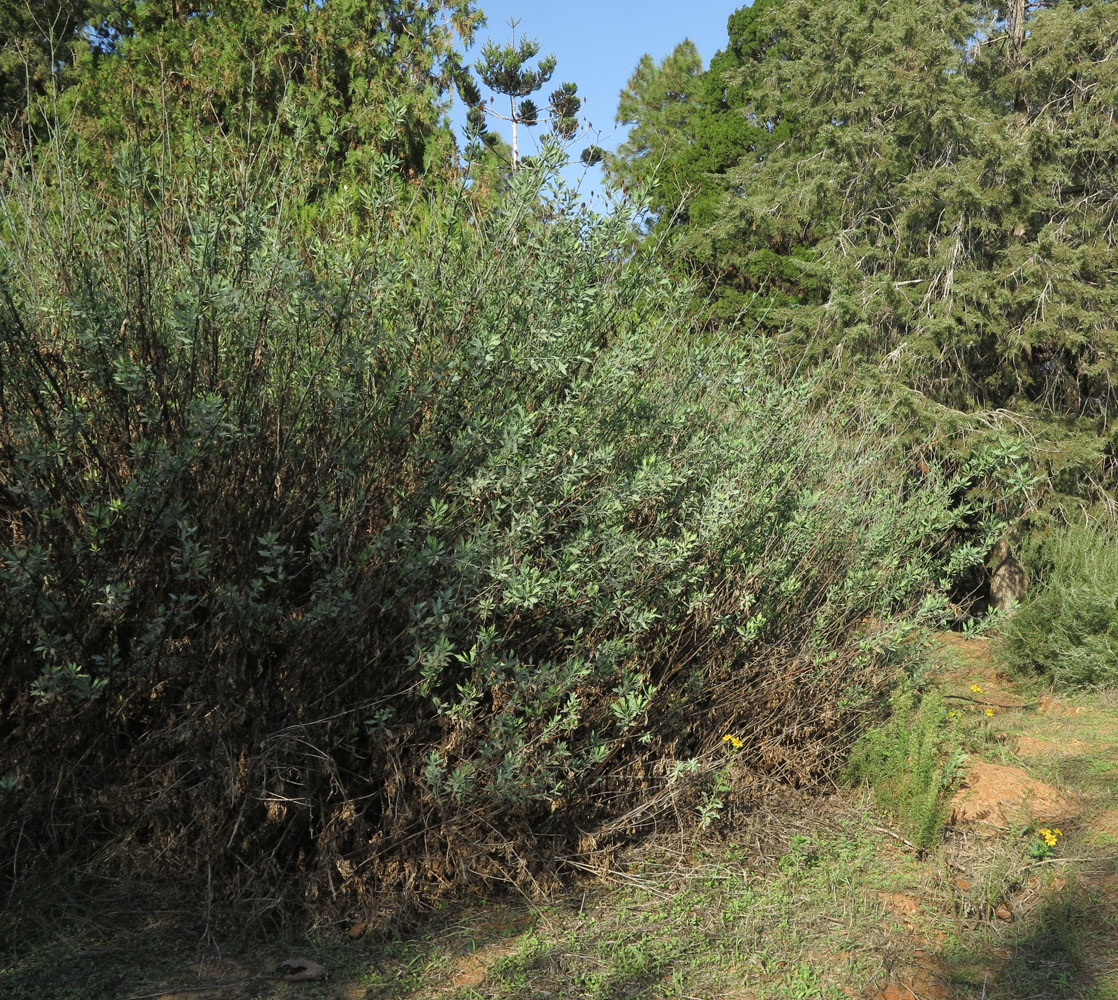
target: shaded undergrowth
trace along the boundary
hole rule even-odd
[[[1114,789],[1088,779],[1091,765],[1113,757],[1112,698],[1079,696],[989,716],[976,704],[946,724],[952,742],[972,756],[1025,766],[1080,797],[1082,814],[1064,824],[1054,850],[1038,859],[1036,829],[1013,827],[991,836],[982,828],[948,827],[939,842],[921,851],[866,790],[841,790],[829,796],[773,785],[761,799],[750,791],[751,774],[731,757],[722,812],[704,833],[660,835],[597,859],[597,871],[540,896],[503,893],[438,905],[417,927],[350,938],[351,924],[341,923],[308,939],[232,948],[220,962],[203,939],[204,927],[117,897],[98,930],[92,924],[40,925],[0,982],[18,1000],[67,996],[66,989],[86,975],[91,988],[75,997],[132,996],[190,988],[206,1000],[290,1000],[301,998],[387,1000],[507,1000],[527,996],[605,1000],[637,995],[661,999],[718,995],[767,1000],[911,995],[959,1000],[1022,1000],[1039,996],[1083,1000],[1112,1000],[1118,964],[1118,839],[1110,831],[1116,802]],[[925,686],[951,696],[980,685],[987,700],[1029,705],[1035,700],[996,675],[983,641],[947,645]],[[323,983],[285,984],[273,970],[281,957],[309,953],[333,972]],[[1043,741],[1060,733],[1075,748],[1073,768]],[[165,962],[152,960],[153,942],[166,942]]]

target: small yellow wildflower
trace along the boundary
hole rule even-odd
[[[988,718],[994,716],[995,712],[996,711],[992,708],[988,708],[985,710],[985,714]]]
[[[743,741],[731,734],[727,734],[723,736],[723,743],[729,743],[733,750],[740,750],[743,746]]]
[[[1026,850],[1029,856],[1039,861],[1043,861],[1052,855],[1062,833],[1058,828],[1039,828],[1036,833],[1040,839],[1033,841]]]
[[[979,694],[983,694],[983,689],[977,684],[972,684],[969,689],[974,693]]]

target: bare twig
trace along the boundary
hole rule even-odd
[[[945,700],[955,700],[964,701],[978,705],[990,706],[1004,710],[1025,710],[1039,707],[1041,703],[1040,701],[1018,705],[1004,704],[972,698],[968,696],[948,694],[943,696]]]
[[[219,990],[242,986],[268,978],[260,975],[224,983],[203,985],[191,987],[176,986],[172,990],[164,989],[152,993],[129,996],[122,1000],[150,1000],[167,995],[169,992],[182,993],[202,992],[212,990]]]

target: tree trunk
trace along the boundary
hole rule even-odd
[[[1009,0],[1008,21],[1009,32],[1013,49],[1015,55],[1019,53],[1024,43],[1025,37],[1025,25],[1027,13],[1027,0]]]

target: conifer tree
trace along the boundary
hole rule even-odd
[[[710,298],[714,312],[732,316],[762,283],[788,290],[798,287],[798,269],[785,258],[798,250],[795,242],[780,252],[758,248],[744,240],[714,236],[708,228],[721,217],[728,171],[744,159],[762,156],[766,147],[784,141],[791,123],[774,117],[761,121],[746,112],[749,90],[740,82],[747,68],[766,59],[779,40],[766,26],[766,11],[782,0],[760,0],[731,14],[727,21],[728,46],[716,53],[705,73],[697,51],[690,42],[681,43],[658,67],[648,55],[643,58],[622,93],[617,114],[618,123],[632,125],[629,139],[606,163],[607,178],[617,187],[655,176],[657,183],[651,194],[651,220],[659,225],[670,224],[676,229],[672,247],[678,264],[708,276],[718,292]]]
[[[65,72],[71,63],[75,49],[89,49],[92,33],[85,31],[88,25],[101,23],[106,5],[98,0],[13,0],[0,6],[0,122],[28,119],[28,102],[65,85]]]
[[[465,75],[455,36],[468,42],[481,19],[473,0],[378,0],[330,0],[320,5],[296,0],[254,0],[214,5],[207,16],[195,16],[194,5],[174,0],[158,3],[118,0],[114,23],[122,25],[110,50],[96,59],[84,54],[76,63],[73,87],[66,94],[68,113],[79,125],[88,169],[113,173],[112,158],[126,141],[174,156],[215,134],[260,151],[260,156],[278,163],[291,149],[288,141],[298,132],[303,155],[314,155],[303,173],[314,178],[312,200],[345,178],[359,180],[388,160],[403,177],[414,178],[451,160],[452,142],[446,117],[449,90]]]
[[[1008,407],[1077,420],[1088,438],[1109,425],[1118,402],[1118,295],[1114,183],[1118,168],[1113,122],[1118,86],[1111,71],[1118,7],[1109,3],[956,4],[953,0],[926,0],[904,5],[770,1],[739,10],[730,20],[730,44],[703,78],[704,86],[679,119],[693,135],[677,138],[672,173],[692,185],[672,251],[707,276],[716,314],[733,315],[754,297],[755,323],[779,336],[794,354],[886,365],[930,403],[966,410]],[[610,165],[616,177],[640,168],[640,149],[625,150]],[[640,129],[650,130],[656,117],[642,107]],[[1118,450],[1103,433],[1091,447]]]
[[[607,158],[606,172],[615,187],[625,187],[657,178],[663,190],[655,198],[654,210],[658,216],[678,204],[687,193],[688,179],[681,177],[678,164],[682,153],[696,137],[702,60],[693,42],[689,39],[680,43],[658,66],[649,54],[643,55],[620,96],[615,123],[631,127],[626,140]]]
[[[511,124],[511,168],[516,171],[521,165],[519,129],[532,127],[544,121],[557,138],[569,141],[578,131],[577,117],[582,105],[575,83],[564,82],[550,94],[548,108],[541,118],[541,111],[530,95],[540,90],[550,81],[558,61],[553,53],[539,59],[534,69],[529,64],[540,52],[539,41],[522,36],[517,41],[516,32],[520,20],[512,19],[509,23],[513,33],[512,43],[501,45],[489,38],[483,47],[481,60],[475,66],[483,83],[490,89],[508,98],[508,114],[473,99],[475,91],[471,90],[465,100],[470,109],[470,122],[475,134],[482,129],[485,114]],[[596,162],[601,153],[590,147],[582,153],[583,162]]]

